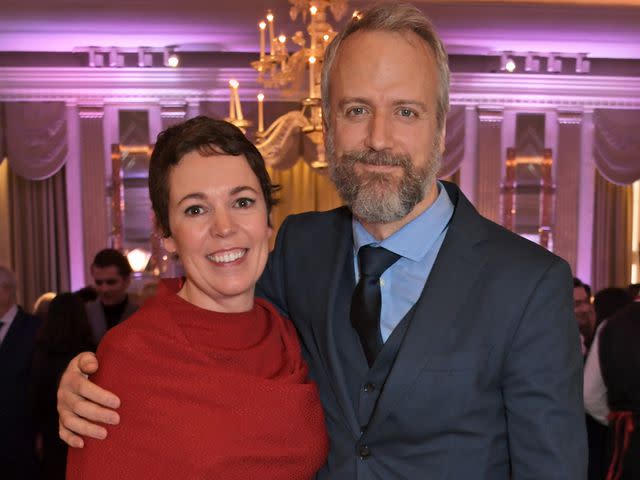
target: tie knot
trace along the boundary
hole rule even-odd
[[[397,254],[392,252],[384,248],[368,245],[360,248],[358,253],[360,272],[361,276],[365,276],[379,278],[386,269],[387,269],[401,257]]]

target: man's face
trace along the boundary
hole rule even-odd
[[[99,300],[105,305],[115,305],[124,301],[127,295],[127,289],[130,282],[130,278],[121,276],[116,266],[108,266],[104,268],[93,266],[91,270]]]
[[[580,332],[585,338],[592,338],[595,327],[595,311],[585,290],[582,286],[577,286],[573,288],[574,308],[574,312]]]
[[[436,119],[439,78],[434,55],[429,46],[413,32],[360,31],[347,38],[336,56],[330,75],[330,115],[327,136],[327,151],[330,163],[330,175],[342,197],[359,219],[365,222],[386,224],[403,219],[413,210],[421,212],[429,205],[443,148],[444,128],[438,131]]]

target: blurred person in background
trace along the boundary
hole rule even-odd
[[[607,475],[607,480],[640,480],[640,347],[640,304],[633,303],[618,311],[606,320],[599,335],[599,355],[602,374],[607,393],[607,399],[610,411],[608,419],[613,432],[614,444],[611,462]]]
[[[61,293],[50,302],[48,314],[39,332],[33,364],[33,379],[32,390],[35,418],[37,423],[38,445],[42,463],[42,479],[50,480],[65,479],[67,447],[58,436],[58,416],[56,408],[56,392],[59,379],[68,362],[81,351],[95,350],[95,344],[83,301],[79,296],[71,293]]]
[[[35,430],[28,400],[31,376],[31,369],[37,334],[41,319],[26,312],[16,304],[16,279],[14,273],[4,266],[0,266],[0,480],[20,480],[36,478]]]
[[[56,294],[55,292],[46,292],[39,297],[34,303],[32,310],[33,314],[41,318],[42,322],[46,317],[50,302],[55,298]]]
[[[95,343],[99,343],[105,332],[130,316],[138,309],[138,305],[132,301],[127,292],[131,279],[132,269],[126,257],[118,250],[107,248],[97,253],[91,266],[91,273],[93,277],[98,300],[86,303],[87,314],[94,336]]]

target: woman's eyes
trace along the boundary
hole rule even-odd
[[[232,204],[233,208],[248,209],[256,203],[256,199],[247,197],[243,197],[234,200]],[[190,217],[194,217],[199,216],[204,214],[208,211],[206,207],[201,205],[192,205],[185,208],[184,212],[186,216]]]
[[[237,199],[234,205],[235,206],[239,208],[248,208],[255,204],[256,200],[251,198],[245,197]]]
[[[185,214],[188,216],[197,216],[202,214],[205,210],[202,206],[196,205],[192,205],[194,206],[190,206],[185,209]]]

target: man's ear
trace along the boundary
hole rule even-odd
[[[443,155],[445,150],[446,138],[446,123],[442,126],[440,134],[439,135],[439,151],[441,155]]]

